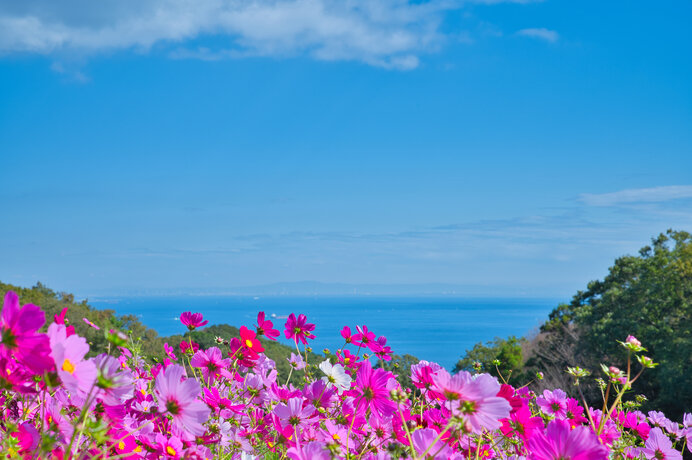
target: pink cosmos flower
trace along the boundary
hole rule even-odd
[[[208,324],[209,321],[203,321],[203,315],[200,313],[185,312],[180,315],[180,320],[182,324],[187,326],[190,331]]]
[[[389,398],[391,390],[398,385],[393,374],[380,368],[373,369],[369,361],[365,360],[360,366],[356,375],[356,380],[355,384],[352,388],[356,393],[356,401],[355,399],[356,410],[370,410],[372,415],[377,418],[387,417],[393,414],[397,408],[396,404]]]
[[[3,308],[0,317],[0,355],[8,358],[12,357],[35,373],[41,373],[52,368],[53,363],[50,357],[50,350],[48,336],[37,332],[45,324],[45,316],[38,306],[31,304],[27,304],[20,308],[18,295],[12,291],[8,291],[5,296]]]
[[[585,423],[588,421],[586,417],[584,417],[584,409],[575,398],[568,398],[566,404],[565,419],[569,421],[571,426],[574,427]]]
[[[682,460],[682,454],[673,448],[670,438],[664,434],[660,428],[656,427],[650,431],[649,438],[645,441],[645,446],[642,450],[642,452],[647,459],[664,460]]]
[[[119,405],[133,397],[134,391],[133,378],[131,372],[123,369],[120,363],[117,359],[105,354],[100,354],[93,359],[98,372],[98,387],[102,389],[99,397],[105,403],[109,405]]]
[[[220,377],[225,370],[231,364],[231,360],[227,358],[223,358],[223,354],[219,348],[215,347],[210,347],[209,349],[197,351],[191,359],[190,365],[197,368],[201,368],[204,379],[206,382],[210,383]]]
[[[435,430],[429,428],[417,429],[412,435],[413,446],[417,454],[422,456],[425,451],[425,458],[448,459],[453,453],[449,447],[441,441],[437,440],[438,434]]]
[[[96,381],[97,375],[97,368],[93,361],[84,359],[85,355],[89,352],[89,346],[84,338],[76,335],[67,336],[67,332],[65,326],[52,323],[48,330],[48,336],[50,340],[51,355],[55,364],[59,378],[63,383],[66,389],[72,392],[77,392],[88,393]]]
[[[276,338],[281,334],[278,330],[273,328],[273,324],[271,321],[265,320],[265,312],[259,312],[257,320],[256,332],[257,336],[266,336],[268,339],[276,341]]]
[[[184,454],[184,446],[181,440],[175,436],[167,437],[162,434],[157,433],[155,437],[155,447],[157,451],[162,458],[171,458],[176,459],[181,458],[181,454]]]
[[[483,428],[491,430],[499,428],[502,424],[500,420],[509,416],[511,407],[508,401],[504,398],[497,396],[501,388],[496,379],[488,374],[481,374],[474,376],[467,372],[463,371],[451,376],[446,370],[442,369],[434,375],[434,385],[431,389],[449,402],[445,406],[454,413],[464,416],[469,422],[474,433],[480,433]]]
[[[177,357],[175,355],[173,347],[169,346],[168,342],[164,343],[164,349],[165,353],[168,357],[169,358],[175,361],[177,361]]]
[[[355,346],[362,347],[368,346],[370,343],[375,342],[376,337],[374,333],[368,330],[367,326],[363,325],[362,328],[360,326],[356,326],[358,333],[352,336],[352,342]]]
[[[33,425],[28,422],[24,422],[18,426],[18,432],[12,433],[12,436],[16,438],[18,442],[18,453],[25,454],[25,458],[31,458],[30,453],[36,449],[39,443],[40,437],[37,429]]]
[[[254,367],[259,356],[251,350],[244,346],[241,342],[239,338],[234,337],[229,340],[230,355],[232,359],[236,361],[243,366],[250,368]]]
[[[317,441],[312,441],[303,446],[299,446],[292,447],[287,450],[286,455],[293,460],[330,460],[332,457],[329,450],[327,449],[325,444]]]
[[[350,327],[346,326],[344,326],[344,328],[340,331],[341,335],[344,339],[346,344],[351,343],[352,341],[352,333]]]
[[[372,344],[371,344],[370,348],[375,354],[379,359],[386,361],[391,361],[393,352],[391,348],[386,345],[387,341],[386,337],[381,336]]]
[[[543,392],[543,396],[536,398],[536,402],[539,406],[542,412],[548,415],[551,415],[561,419],[565,418],[567,410],[567,396],[565,392],[560,389],[553,390],[555,391],[546,390]]]
[[[315,407],[311,405],[303,407],[304,399],[301,397],[289,398],[286,404],[282,403],[278,404],[274,409],[274,413],[278,416],[282,426],[291,426],[295,428],[302,428],[310,424],[315,420],[313,415],[315,411]]]
[[[185,372],[183,367],[179,365],[172,365],[156,376],[155,390],[158,400],[158,404],[160,412],[166,412],[173,416],[173,425],[196,436],[201,436],[205,431],[203,424],[209,418],[210,412],[209,407],[197,398],[201,391],[201,385],[194,379],[183,379]]]
[[[421,389],[425,388],[427,389],[433,385],[433,375],[437,372],[442,369],[442,366],[434,362],[429,362],[421,359],[417,364],[411,365],[411,376],[414,386]]]
[[[509,437],[516,434],[517,435],[524,440],[532,437],[535,430],[543,427],[543,419],[539,416],[533,416],[529,407],[524,403],[521,408],[511,414],[509,419],[502,419],[502,426],[500,429],[505,436]]]
[[[199,346],[196,342],[192,342],[191,345],[188,341],[182,340],[179,345],[181,352],[181,353],[186,354],[192,355],[193,354],[199,350]]]
[[[297,355],[293,353],[291,353],[290,358],[286,358],[291,366],[292,367],[297,370],[301,370],[305,368],[306,364],[303,358],[300,354]]]
[[[84,317],[83,320],[86,324],[96,330],[100,330],[100,327],[98,326],[88,319]]]
[[[66,325],[67,320],[66,318],[66,314],[68,310],[68,307],[65,307],[61,312],[59,315],[54,315],[54,322],[58,324],[65,325],[67,326],[67,331],[67,336],[69,336],[75,334],[75,330],[73,325],[68,326]]]
[[[315,329],[315,324],[306,323],[307,319],[305,315],[301,314],[296,318],[295,314],[291,313],[288,318],[285,324],[285,335],[287,339],[293,338],[296,342],[299,340],[306,346],[307,342],[306,338],[314,339],[314,335],[310,332]]]
[[[530,454],[528,458],[532,460],[606,460],[608,456],[608,449],[600,443],[597,437],[589,428],[581,426],[572,430],[568,422],[561,420],[554,420],[549,423],[545,433],[537,431],[527,444]]]

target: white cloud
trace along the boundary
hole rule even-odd
[[[688,185],[681,186],[663,186],[650,188],[632,189],[628,189],[615,192],[600,194],[582,194],[579,198],[583,203],[593,206],[615,206],[623,204],[644,203],[652,203],[663,202],[678,199],[692,198],[692,186]]]
[[[319,60],[357,60],[384,67],[407,69],[418,66],[418,54],[435,49],[444,39],[438,28],[444,12],[459,5],[453,1],[435,0],[423,4],[404,0],[210,0],[206,1],[188,0],[107,0],[99,1],[73,0],[61,2],[42,0],[0,1],[0,54],[17,52],[47,54],[74,52],[85,54],[108,50],[133,49],[147,50],[160,43],[176,43],[184,45],[174,55],[201,57],[237,57],[245,55],[290,55],[303,52]],[[187,41],[206,36],[224,38],[224,47],[201,54],[194,46],[187,50]]]
[[[386,68],[409,69],[418,66],[420,54],[437,50],[446,38],[440,27],[446,11],[460,8],[467,3],[501,3],[497,0],[431,0],[424,2],[412,0],[87,0],[0,0],[0,54],[29,53],[60,56],[66,54],[90,55],[98,52],[129,49],[148,51],[153,47],[174,45],[176,49],[169,55],[179,58],[221,59],[248,56],[286,56],[304,53],[318,60],[355,60]],[[189,41],[207,37],[216,42],[216,48],[205,48]],[[525,3],[529,0],[505,0],[516,3]]]
[[[517,35],[533,38],[544,40],[553,43],[557,42],[559,38],[559,35],[556,31],[544,28],[528,28],[517,31]]]

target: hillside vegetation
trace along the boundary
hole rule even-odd
[[[515,385],[521,385],[533,379],[536,372],[542,372],[545,378],[536,384],[538,389],[558,386],[568,389],[571,379],[565,372],[567,366],[578,366],[591,370],[593,377],[605,377],[598,372],[601,363],[608,365],[621,362],[623,358],[622,347],[617,343],[631,334],[641,341],[648,354],[659,366],[644,373],[632,388],[635,393],[648,395],[649,403],[644,407],[664,411],[672,417],[680,418],[684,409],[692,406],[692,281],[692,235],[686,232],[670,230],[652,239],[652,244],[642,248],[636,256],[629,255],[618,258],[604,279],[590,282],[584,290],[576,293],[570,303],[558,305],[550,314],[537,336],[529,340],[512,337],[485,344],[479,343],[456,364],[458,369],[469,368],[474,361],[479,361],[489,371],[497,374],[493,360],[500,360],[499,370],[506,376],[512,369],[512,380]],[[594,401],[600,398],[600,392],[593,382],[587,389],[587,395]],[[633,362],[633,368],[638,369],[638,364]]]

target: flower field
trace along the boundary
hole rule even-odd
[[[530,385],[517,388],[486,373],[450,372],[433,362],[421,361],[400,373],[410,373],[414,388],[403,388],[396,375],[381,366],[393,356],[385,338],[362,326],[342,328],[343,347],[332,353],[326,350],[320,362],[307,362],[310,342],[317,328],[303,315],[290,314],[281,332],[261,311],[254,326],[241,326],[238,337],[217,338],[218,346],[202,349],[190,339],[175,349],[165,344],[165,358],[158,363],[141,354],[136,340],[117,330],[102,331],[110,344],[108,353],[90,357],[88,342],[74,332],[67,309],[48,322],[39,305],[23,304],[14,292],[6,293],[0,319],[0,449],[5,458],[92,458],[127,459],[131,458],[324,459],[338,458],[359,459],[534,459],[538,460],[655,459],[682,459],[692,440],[692,414],[685,414],[681,424],[658,412],[639,412],[639,398],[627,391],[646,369],[656,366],[636,337],[629,336],[622,343],[622,363],[606,363],[600,371],[603,403],[590,408],[580,391],[579,382],[597,376],[577,367],[564,370],[574,377],[574,387],[533,393]],[[281,334],[296,344],[288,375],[279,375],[275,363],[264,355],[260,336],[274,341]],[[191,331],[208,324],[199,312],[180,315],[181,325]],[[98,330],[99,325],[84,319],[89,326]]]

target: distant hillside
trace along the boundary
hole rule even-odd
[[[150,359],[163,359],[165,342],[179,351],[180,342],[187,339],[189,334],[160,337],[157,332],[141,323],[135,315],[116,315],[115,311],[108,309],[101,310],[91,307],[87,301],[76,302],[72,294],[54,291],[39,282],[30,289],[0,282],[0,295],[4,298],[5,293],[11,290],[18,294],[22,305],[32,303],[40,306],[46,314],[46,323],[44,331],[53,319],[53,315],[59,314],[66,306],[68,309],[66,317],[79,335],[85,337],[91,346],[90,355],[106,352],[108,344],[104,336],[104,330],[115,329],[130,333],[133,338],[138,341],[143,355]],[[192,333],[192,340],[200,344],[203,349],[216,346],[226,352],[229,348],[216,342],[216,336],[228,340],[233,337],[239,337],[239,331],[237,327],[225,324],[207,326]],[[280,343],[265,339],[260,339],[265,351],[266,356],[275,361],[280,376],[288,376],[290,368],[287,359],[296,349]],[[408,370],[402,373],[402,384],[411,387],[408,369],[411,364],[418,362],[415,357],[408,355],[401,357],[395,355],[393,360],[384,367],[398,374],[400,368]],[[323,355],[311,352],[308,356],[308,363],[316,364],[325,359]],[[87,324],[82,318],[85,318],[102,328],[97,330]],[[295,373],[290,381],[297,384],[301,374]],[[277,329],[282,330],[284,324],[274,324]],[[251,328],[252,323],[245,326]],[[184,327],[181,323],[181,332]]]

